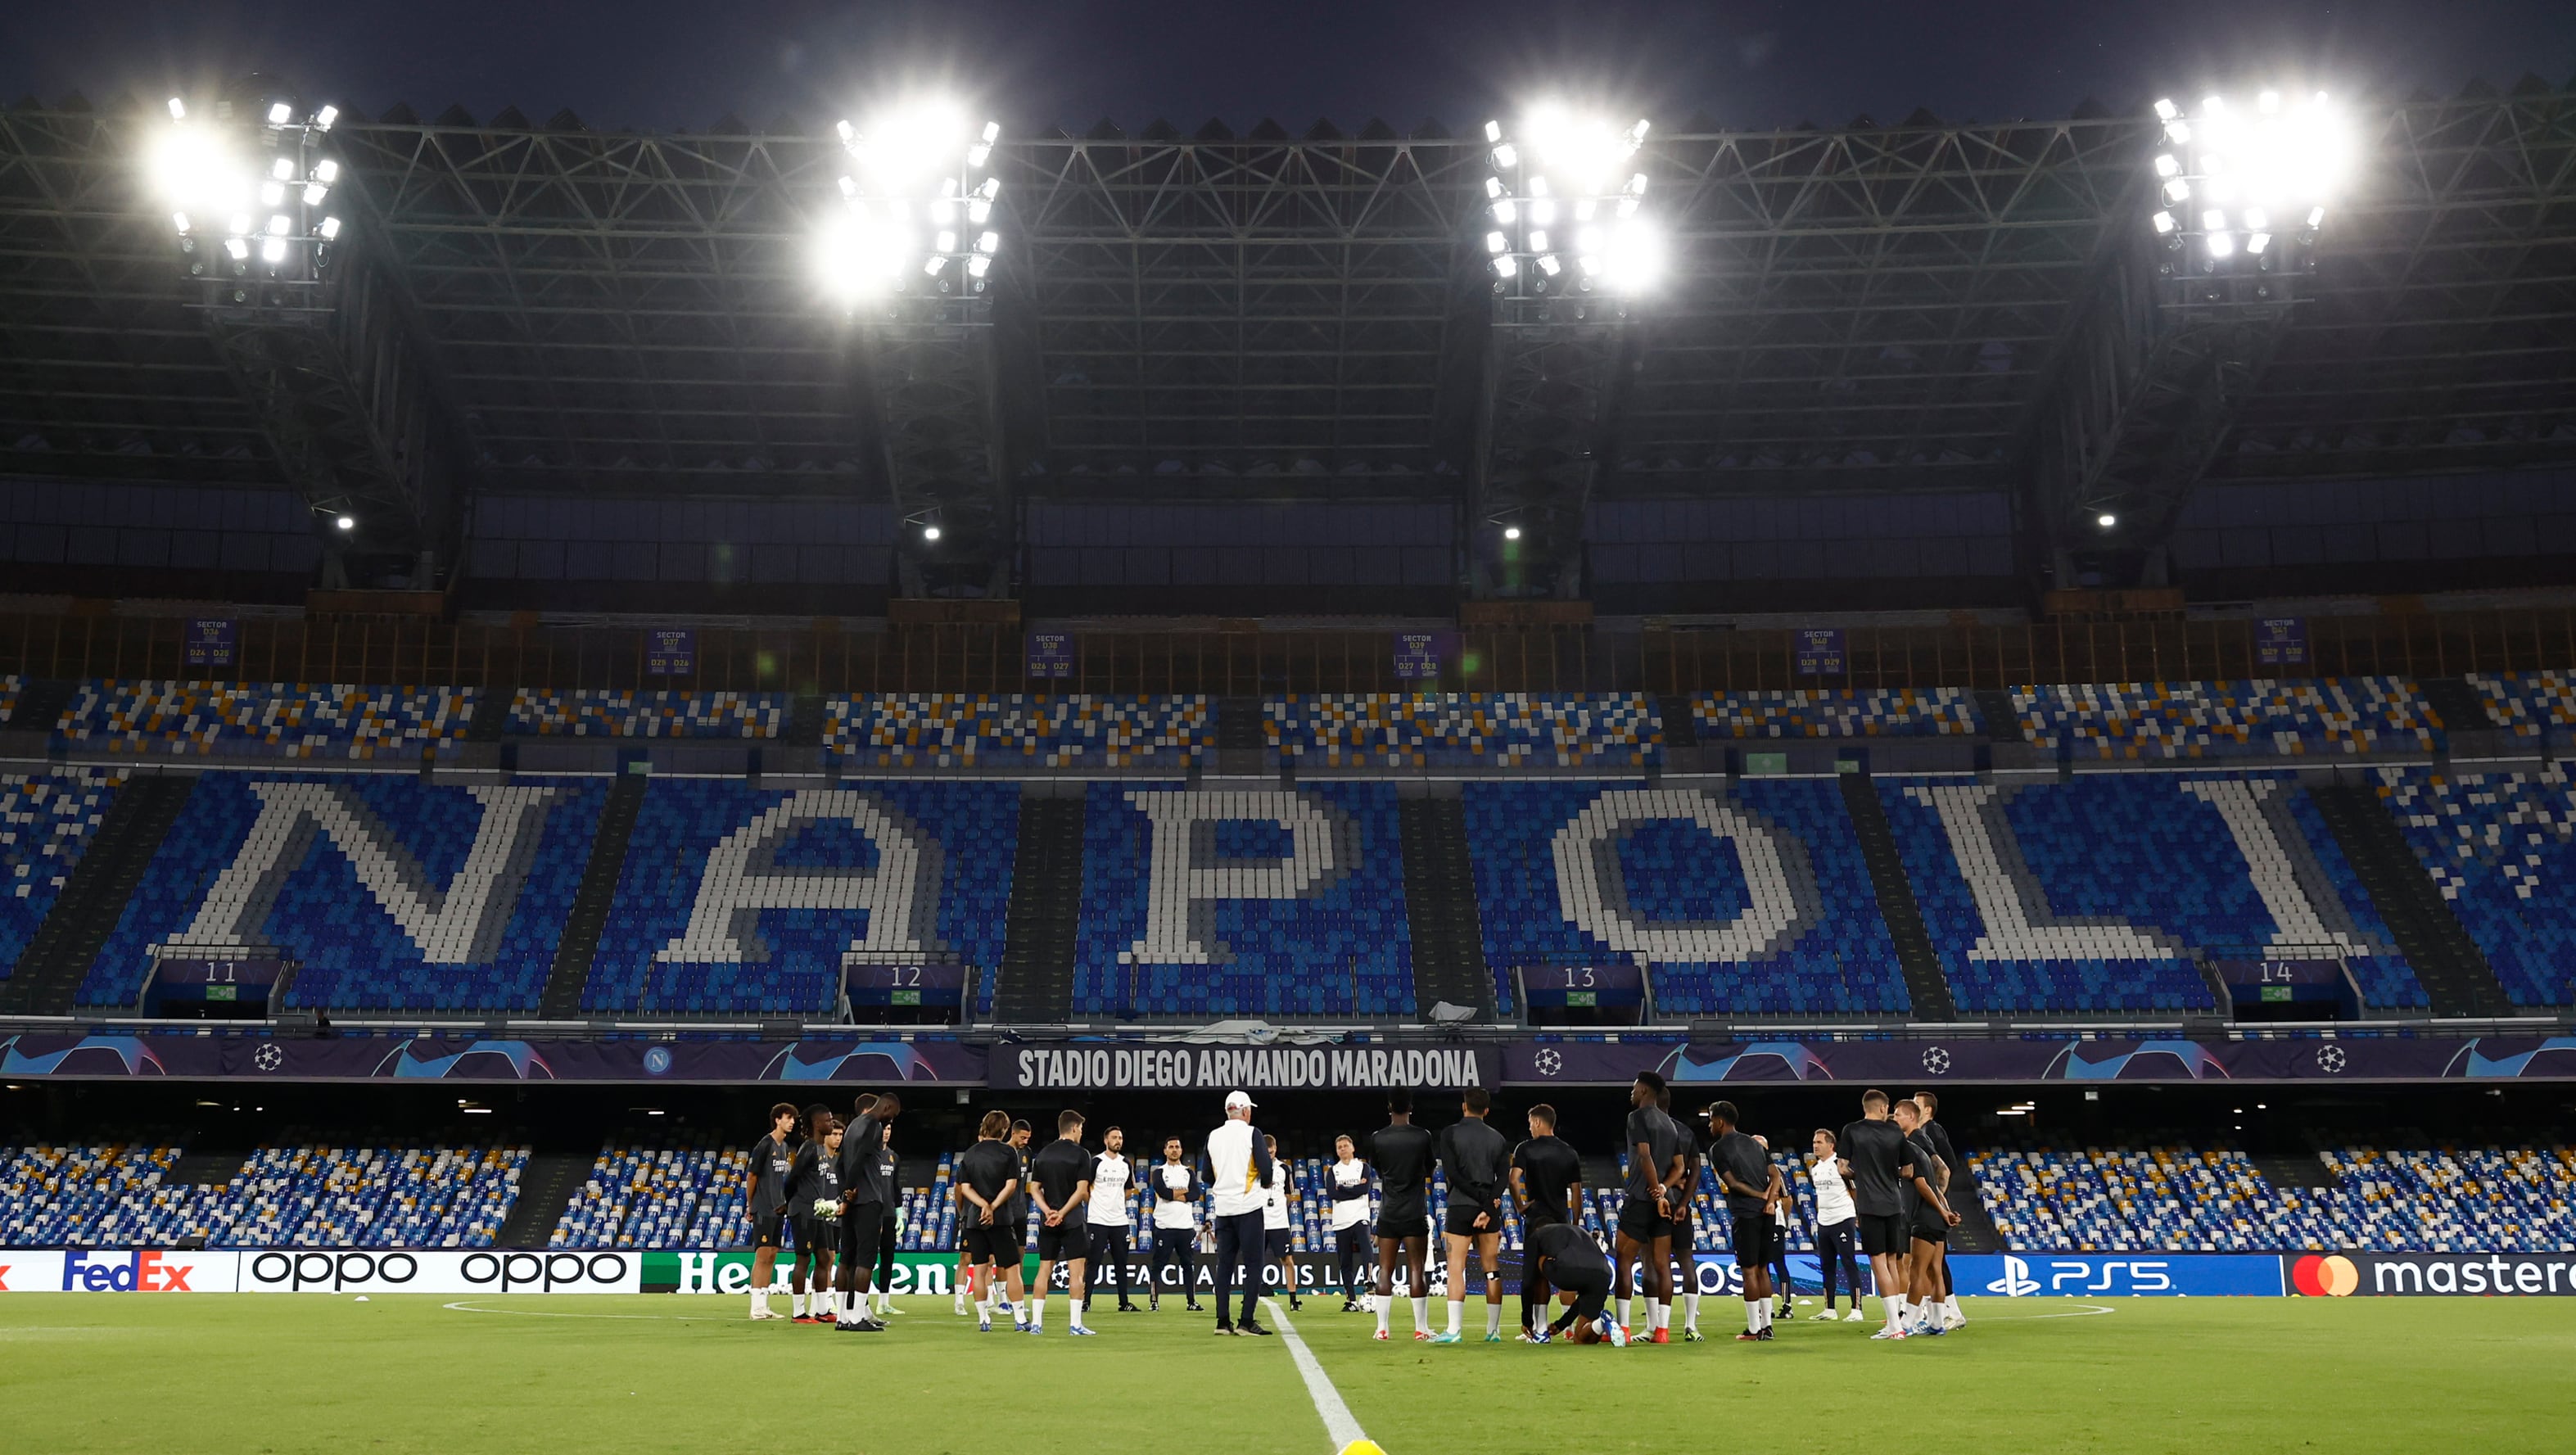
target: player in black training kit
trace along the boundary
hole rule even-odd
[[[775,1276],[775,1260],[783,1243],[787,1176],[793,1165],[795,1126],[799,1114],[791,1104],[779,1103],[770,1108],[771,1131],[754,1146],[749,1163],[746,1202],[753,1221],[754,1259],[749,1316],[757,1321],[782,1317],[768,1307],[767,1299]]]
[[[1784,1192],[1782,1180],[1765,1147],[1738,1129],[1739,1112],[1731,1102],[1720,1101],[1708,1107],[1708,1126],[1714,1140],[1708,1156],[1726,1196],[1733,1229],[1734,1252],[1743,1287],[1746,1329],[1737,1340],[1754,1342],[1770,1339],[1771,1294],[1770,1271],[1774,1208]]]
[[[976,1303],[980,1332],[990,1332],[999,1263],[1006,1258],[1016,1268],[1021,1255],[1021,1237],[1007,1222],[1008,1209],[1020,1185],[1019,1159],[1006,1142],[1012,1121],[1004,1112],[988,1112],[979,1125],[977,1142],[958,1158],[954,1180],[968,1211],[962,1221],[961,1242],[977,1288]]]
[[[1945,1198],[1951,1200],[1954,1210],[1958,1200],[1952,1189],[1963,1166],[1945,1128],[1937,1121],[1937,1097],[1933,1092],[1923,1091],[1915,1094],[1913,1099],[1921,1109],[1922,1121],[1919,1132],[1935,1153],[1946,1173],[1940,1183]],[[1940,1285],[1939,1321],[1948,1329],[1960,1328],[1967,1322],[1958,1304],[1947,1258],[1945,1243],[1939,1263]]]
[[[1942,1317],[1941,1265],[1945,1260],[1948,1230],[1961,1220],[1947,1203],[1945,1192],[1948,1174],[1927,1138],[1921,1134],[1922,1115],[1919,1103],[1909,1099],[1896,1102],[1892,1109],[1895,1122],[1906,1135],[1907,1165],[1900,1168],[1901,1194],[1912,1239],[1909,1261],[1911,1320],[1904,1329],[1908,1336],[1945,1334],[1949,1328]]]
[[[1526,1244],[1545,1225],[1570,1223],[1581,1229],[1581,1156],[1555,1135],[1557,1116],[1553,1106],[1544,1103],[1531,1107],[1525,1116],[1530,1137],[1513,1150],[1510,1181],[1521,1216]],[[1522,1337],[1531,1337],[1533,1302],[1525,1295],[1522,1308]]]
[[[795,1247],[790,1279],[793,1321],[808,1324],[818,1319],[830,1283],[832,1255],[838,1240],[838,1221],[816,1218],[813,1205],[822,1195],[838,1199],[837,1169],[827,1192],[817,1174],[827,1154],[823,1145],[826,1132],[838,1122],[828,1108],[819,1104],[805,1108],[806,1136],[791,1164],[786,1185],[788,1224],[794,1235]],[[809,1277],[813,1293],[809,1304]]]
[[[1448,1196],[1444,1234],[1447,1271],[1448,1329],[1432,1342],[1460,1343],[1470,1250],[1474,1252],[1486,1278],[1487,1342],[1501,1342],[1502,1293],[1499,1252],[1504,1223],[1501,1201],[1508,1172],[1509,1144],[1486,1120],[1492,1098],[1483,1088],[1469,1088],[1462,1097],[1462,1119],[1443,1131],[1438,1138],[1437,1156],[1447,1178]]]
[[[1672,1095],[1669,1087],[1658,1094],[1658,1109],[1673,1121],[1681,1163],[1681,1172],[1668,1200],[1672,1211],[1671,1245],[1684,1319],[1684,1341],[1697,1342],[1703,1338],[1696,1322],[1701,1299],[1696,1264],[1697,1240],[1697,1194],[1703,1165],[1696,1120],[1672,1117]]]
[[[883,1151],[887,1125],[900,1108],[899,1099],[891,1094],[861,1096],[854,1107],[854,1118],[843,1135],[837,1155],[843,1202],[837,1253],[841,1301],[838,1322],[843,1331],[880,1332],[885,1326],[869,1314],[868,1303],[878,1236],[885,1206],[893,1195],[892,1181],[883,1174]]]
[[[1577,1343],[1609,1342],[1621,1348],[1628,1342],[1627,1331],[1604,1311],[1613,1276],[1611,1265],[1589,1233],[1577,1224],[1550,1221],[1530,1229],[1525,1237],[1521,1318],[1532,1343],[1546,1343],[1571,1331]],[[1545,1307],[1551,1293],[1562,1296],[1569,1308],[1543,1327],[1536,1324],[1536,1313]]]
[[[1911,1237],[1899,1191],[1900,1169],[1911,1164],[1903,1133],[1890,1118],[1888,1096],[1872,1088],[1862,1097],[1864,1119],[1846,1124],[1836,1140],[1839,1169],[1851,1192],[1862,1252],[1870,1259],[1873,1281],[1885,1307],[1885,1325],[1873,1339],[1905,1338],[1902,1316],[1909,1276],[1907,1265]]]
[[[1428,1193],[1435,1153],[1432,1135],[1411,1122],[1412,1098],[1409,1090],[1397,1089],[1388,1093],[1389,1124],[1371,1135],[1368,1161],[1375,1167],[1380,1183],[1380,1212],[1375,1234],[1379,1253],[1375,1341],[1388,1341],[1394,1270],[1400,1257],[1408,1268],[1406,1289],[1413,1305],[1416,1341],[1429,1341],[1428,1285],[1424,1264],[1427,1245]]]
[[[1619,1214],[1616,1250],[1624,1287],[1632,1275],[1650,1301],[1649,1342],[1670,1343],[1667,1331],[1671,1294],[1672,1199],[1685,1190],[1677,1186],[1681,1171],[1678,1128],[1658,1107],[1666,1086],[1660,1074],[1640,1071],[1633,1085],[1624,1141],[1630,1162],[1625,1199]],[[1622,1297],[1620,1325],[1627,1326],[1626,1297]]]
[[[1070,1312],[1069,1334],[1081,1336],[1093,1333],[1082,1325],[1090,1248],[1089,1197],[1097,1160],[1082,1146],[1083,1115],[1069,1108],[1058,1116],[1059,1136],[1030,1159],[1030,1184],[1042,1220],[1037,1233],[1038,1279],[1030,1295],[1029,1334],[1042,1335],[1045,1302],[1058,1261],[1067,1265]]]

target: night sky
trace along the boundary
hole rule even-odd
[[[1214,116],[1241,130],[1267,116],[1301,132],[1319,116],[1350,130],[1376,116],[1405,131],[1432,117],[1460,132],[1539,86],[1614,99],[1672,130],[1696,113],[1738,128],[1901,120],[1920,106],[1952,120],[2066,116],[2086,97],[2133,111],[2160,93],[2277,77],[2355,97],[2455,92],[2475,78],[2506,87],[2528,71],[2561,86],[2576,75],[2576,0],[2342,0],[2338,3],[2065,0],[1695,4],[1624,0],[1351,3],[1347,0],[960,0],[938,5],[726,0],[304,0],[0,0],[0,99],[193,93],[252,69],[374,114],[401,100],[426,117],[458,102],[480,118],[512,104],[540,123],[567,106],[594,128],[701,129],[730,112],[752,123],[860,112],[872,84],[945,77],[1016,129],[1172,120],[1187,131]]]

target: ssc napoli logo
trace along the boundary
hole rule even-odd
[[[284,1058],[282,1048],[273,1043],[260,1045],[251,1057],[252,1063],[256,1069],[263,1071],[275,1071],[282,1065]]]
[[[1534,1056],[1534,1066],[1539,1075],[1549,1077],[1557,1076],[1562,1068],[1562,1056],[1554,1047],[1542,1047]]]
[[[1922,1068],[1931,1075],[1946,1075],[1951,1068],[1952,1060],[1950,1053],[1944,1047],[1934,1046],[1929,1048],[1922,1054]]]
[[[2315,1063],[2322,1072],[2329,1075],[2339,1075],[2346,1069],[2347,1059],[2345,1051],[2338,1045],[2326,1044],[2316,1052]]]
[[[649,1075],[658,1076],[667,1074],[672,1067],[673,1057],[669,1047],[656,1045],[647,1049],[642,1059],[643,1070]]]

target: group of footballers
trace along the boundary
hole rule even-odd
[[[1691,1192],[1707,1169],[1727,1201],[1747,1323],[1738,1342],[1769,1342],[1774,1319],[1792,1317],[1786,1245],[1798,1209],[1764,1138],[1744,1131],[1736,1106],[1720,1100],[1688,1120],[1672,1115],[1670,1089],[1656,1072],[1641,1072],[1631,1087],[1623,1200],[1608,1249],[1584,1228],[1584,1165],[1544,1103],[1525,1112],[1528,1135],[1515,1146],[1492,1123],[1489,1093],[1466,1090],[1459,1120],[1436,1134],[1414,1123],[1411,1092],[1390,1093],[1387,1124],[1367,1136],[1365,1161],[1353,1137],[1339,1136],[1324,1180],[1343,1310],[1375,1314],[1374,1340],[1387,1341],[1394,1297],[1410,1297],[1416,1341],[1461,1343],[1471,1269],[1484,1273],[1485,1342],[1502,1342],[1504,1198],[1523,1223],[1519,1338],[1532,1343],[1670,1343],[1677,1255],[1688,1271],[1697,1243]],[[1171,1280],[1200,1311],[1192,1260],[1205,1202],[1217,1334],[1264,1337],[1256,1302],[1271,1283],[1302,1307],[1291,1247],[1287,1163],[1253,1121],[1254,1101],[1237,1090],[1194,1161],[1180,1136],[1165,1140],[1159,1164],[1131,1167],[1117,1126],[1090,1149],[1081,1111],[1062,1112],[1055,1139],[1032,1152],[1030,1124],[988,1111],[953,1172],[959,1231],[955,1309],[989,1332],[998,1311],[1020,1332],[1043,1335],[1049,1288],[1064,1270],[1068,1334],[1086,1337],[1094,1271],[1114,1274],[1118,1310],[1131,1312],[1129,1186],[1139,1185],[1152,1211],[1147,1310]],[[898,1193],[888,1131],[902,1105],[892,1092],[860,1097],[847,1124],[823,1108],[773,1107],[771,1132],[754,1149],[749,1196],[755,1227],[752,1314],[877,1332],[889,1313]],[[1945,1244],[1960,1219],[1947,1200],[1956,1158],[1930,1092],[1900,1101],[1869,1090],[1858,1121],[1813,1133],[1811,1170],[1826,1319],[1835,1319],[1836,1272],[1848,1271],[1852,1322],[1863,1321],[1856,1254],[1867,1258],[1886,1313],[1876,1340],[1944,1334],[1965,1324],[1949,1280]],[[1434,1170],[1446,1175],[1447,1209],[1437,1233],[1447,1272],[1447,1329],[1433,1332],[1429,1293]],[[795,1232],[789,1317],[769,1310],[768,1289],[786,1231]],[[1685,1272],[1682,1338],[1700,1340],[1698,1278]],[[1036,1279],[1022,1281],[1025,1231],[1036,1218]],[[1359,1278],[1373,1251],[1374,1275],[1364,1293]]]

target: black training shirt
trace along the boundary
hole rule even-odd
[[[1767,1187],[1771,1166],[1767,1152],[1750,1136],[1738,1130],[1731,1130],[1716,1141],[1710,1152],[1711,1165],[1720,1173],[1730,1214],[1739,1219],[1746,1217],[1765,1218],[1770,1215],[1761,1195],[1747,1196],[1723,1182],[1726,1175],[1758,1189]]]
[[[787,1176],[792,1167],[793,1155],[788,1146],[773,1134],[764,1136],[756,1145],[751,1156],[753,1179],[750,1210],[756,1218],[777,1215],[785,1205]]]
[[[1407,1123],[1383,1126],[1370,1136],[1367,1159],[1379,1175],[1381,1190],[1381,1219],[1394,1219],[1401,1213],[1420,1218],[1426,1206],[1427,1187],[1433,1171],[1435,1151],[1433,1135],[1418,1125]]]
[[[1562,1284],[1565,1280],[1559,1272],[1593,1271],[1605,1277],[1611,1273],[1610,1264],[1590,1235],[1578,1226],[1559,1222],[1532,1228],[1527,1235],[1525,1258],[1527,1265],[1547,1264],[1546,1272],[1553,1283]]]
[[[1892,1120],[1859,1120],[1844,1126],[1837,1144],[1837,1154],[1852,1165],[1851,1191],[1856,1212],[1862,1216],[1892,1216],[1906,1210],[1899,1193],[1898,1169],[1911,1159],[1902,1133]]]
[[[1514,1151],[1512,1165],[1519,1170],[1528,1200],[1523,1216],[1532,1222],[1565,1222],[1569,1217],[1568,1190],[1582,1180],[1581,1159],[1571,1146],[1559,1138],[1551,1135],[1527,1139]]]
[[[1449,1191],[1453,1199],[1463,1198],[1498,1216],[1492,1230],[1500,1232],[1500,1201],[1508,1169],[1510,1147],[1502,1133],[1481,1118],[1464,1118],[1439,1134],[1437,1151],[1439,1162],[1446,1171]]]
[[[1093,1178],[1097,1159],[1078,1142],[1060,1138],[1045,1145],[1031,1160],[1031,1177],[1035,1187],[1043,1193],[1046,1204],[1061,1213],[1060,1227],[1087,1227],[1089,1198],[1074,1199],[1076,1189]]]
[[[956,1180],[972,1190],[988,1204],[994,1204],[994,1223],[1007,1224],[1008,1207],[994,1203],[1003,1188],[1019,1176],[1018,1156],[1007,1144],[999,1141],[980,1140],[959,1157],[955,1170]],[[970,1222],[980,1221],[971,1203],[964,1213]]]
[[[1937,1156],[1930,1143],[1919,1131],[1911,1137],[1904,1139],[1908,1166],[1936,1191],[1941,1187],[1942,1173]],[[1919,1210],[1928,1210],[1931,1206],[1916,1189],[1913,1178],[1909,1175],[1902,1184],[1903,1211],[1910,1215]]]
[[[861,1115],[847,1129],[838,1158],[840,1184],[858,1203],[887,1202],[891,1195],[891,1180],[880,1178],[880,1152],[885,1124],[871,1116]]]
[[[1673,1119],[1654,1106],[1634,1108],[1627,1119],[1622,1151],[1629,1155],[1630,1165],[1626,1192],[1631,1197],[1651,1201],[1662,1176],[1680,1149],[1681,1129]],[[1637,1159],[1635,1149],[1641,1142],[1650,1149],[1651,1165]]]

